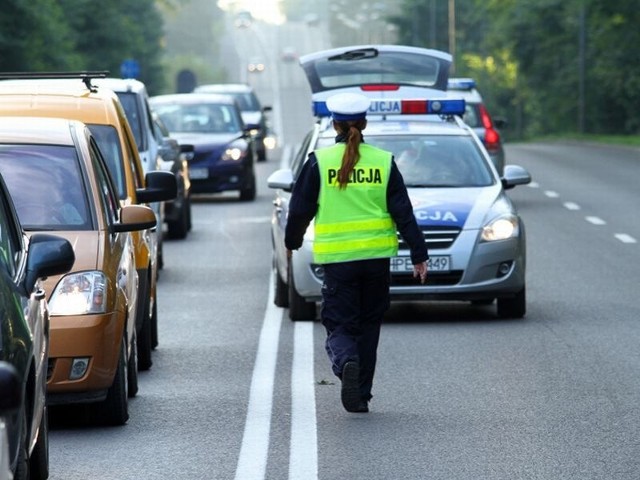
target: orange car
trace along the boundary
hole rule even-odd
[[[91,84],[91,78],[104,78],[104,72],[85,73],[50,74],[45,78],[38,74],[30,74],[28,79],[0,80],[0,115],[14,116],[58,117],[78,120],[86,124],[92,132],[107,163],[122,205],[143,204],[174,199],[177,193],[176,180],[170,172],[152,171],[145,175],[136,144],[125,113],[117,96],[113,91],[105,88],[97,88]],[[146,370],[152,366],[152,350],[157,344],[157,298],[158,254],[157,229],[160,225],[149,231],[134,232],[133,237],[137,273],[139,278],[138,295],[140,299],[135,317],[138,348],[138,365],[140,370]],[[26,74],[15,75],[3,73],[0,78],[18,78]]]
[[[132,231],[150,229],[157,223],[150,207],[138,205],[121,205],[106,163],[91,132],[83,123],[65,119],[0,117],[0,172],[5,180],[23,228],[30,235],[43,232],[53,232],[67,239],[74,248],[75,262],[68,274],[49,276],[44,283],[50,314],[50,333],[47,404],[95,402],[97,418],[110,424],[124,424],[128,418],[128,397],[135,395],[137,389],[136,338],[135,319],[138,297],[138,276],[136,272]]]

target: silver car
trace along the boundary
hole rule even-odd
[[[372,112],[376,107],[373,101],[364,135],[365,142],[392,152],[402,174],[414,207],[414,212],[429,248],[429,272],[426,284],[421,285],[413,278],[409,250],[400,237],[399,255],[391,260],[392,279],[390,291],[392,300],[444,300],[467,301],[485,305],[497,301],[497,312],[500,317],[520,318],[526,314],[526,248],[524,223],[504,190],[531,182],[530,174],[520,166],[506,165],[503,176],[499,175],[485,148],[475,132],[456,115],[428,115],[418,122],[412,114],[411,120],[405,121],[386,115],[375,116]],[[312,247],[314,235],[313,224],[307,229],[303,245],[288,262],[284,242],[284,237],[290,193],[303,164],[312,150],[334,144],[335,132],[327,118],[318,122],[304,140],[290,167],[273,173],[268,180],[269,187],[276,189],[272,222],[273,260],[276,305],[288,307],[291,320],[310,320],[315,318],[316,302],[321,299],[323,267],[313,263]]]

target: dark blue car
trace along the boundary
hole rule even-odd
[[[228,191],[239,191],[240,200],[247,201],[254,200],[256,193],[256,178],[254,166],[256,155],[256,148],[251,132],[252,126],[244,123],[237,103],[231,96],[214,94],[187,93],[183,94],[163,95],[150,98],[152,107],[167,127],[171,135],[182,145],[193,145],[193,152],[184,153],[189,163],[189,172],[193,194],[204,193],[216,193]]]

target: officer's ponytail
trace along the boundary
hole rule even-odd
[[[360,157],[359,150],[359,146],[362,141],[362,131],[366,126],[366,119],[352,121],[334,121],[334,127],[338,134],[346,135],[346,148],[342,159],[342,163],[337,178],[340,190],[347,187],[349,177],[351,174]]]

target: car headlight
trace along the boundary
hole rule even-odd
[[[515,237],[519,234],[518,223],[517,218],[512,215],[506,215],[493,220],[487,225],[483,227],[481,236],[484,241],[493,241],[502,240]]]
[[[56,287],[49,302],[49,310],[51,315],[76,315],[105,313],[107,302],[107,277],[101,272],[95,271],[71,274],[63,277]]]
[[[221,156],[221,160],[226,161],[238,161],[244,157],[246,152],[242,149],[238,147],[228,147]]]

